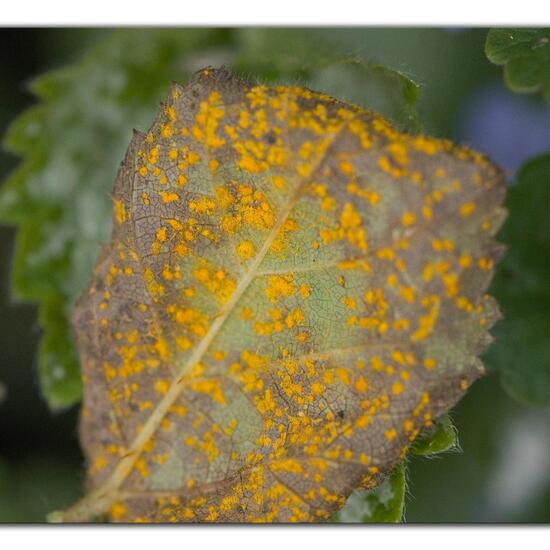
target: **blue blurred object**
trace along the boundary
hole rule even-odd
[[[505,169],[513,173],[529,158],[548,151],[550,147],[550,105],[538,101],[534,98],[515,94],[505,89],[502,84],[479,88],[463,106],[458,135],[459,140],[487,154]]]

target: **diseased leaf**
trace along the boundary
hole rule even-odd
[[[338,512],[335,519],[341,523],[398,523],[402,521],[404,510],[406,487],[406,468],[403,461],[379,486],[370,491],[358,490],[351,494],[343,509]]]
[[[436,421],[432,427],[428,429],[426,433],[421,434],[411,447],[411,452],[416,455],[425,456],[429,456],[444,452],[458,447],[458,441],[456,428],[447,414]]]
[[[548,283],[550,279],[550,219],[546,209],[550,201],[550,153],[535,158],[523,165],[518,174],[516,182],[509,188],[507,202],[510,216],[502,231],[502,240],[510,249],[498,270],[493,289],[504,309],[505,319],[494,328],[499,344],[492,347],[487,355],[487,365],[499,371],[504,386],[510,395],[521,401],[534,405],[543,406],[550,404],[550,323],[548,316],[550,305],[550,291]]]
[[[542,92],[546,99],[550,101],[550,29],[508,29],[491,29],[488,34],[485,48],[486,54],[490,61],[498,65],[504,65],[504,74],[506,82],[510,89],[516,92],[525,93]]]
[[[492,238],[503,220],[504,179],[501,171],[478,153],[430,137],[401,134],[379,115],[300,87],[266,87],[235,79],[225,70],[203,69],[183,88],[175,85],[148,133],[135,132],[113,190],[115,225],[110,245],[104,249],[88,291],[80,299],[72,317],[80,352],[85,388],[80,436],[88,462],[89,496],[55,519],[80,522],[107,513],[113,521],[192,521],[219,522],[326,521],[341,507],[355,488],[374,489],[400,463],[416,436],[450,408],[484,370],[478,357],[491,339],[487,331],[499,316],[495,301],[485,294],[501,249]]]

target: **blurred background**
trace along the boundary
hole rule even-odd
[[[366,55],[371,60],[402,70],[422,86],[418,109],[425,132],[463,142],[488,154],[512,175],[527,158],[550,149],[550,108],[536,97],[515,95],[504,87],[501,68],[489,64],[483,50],[487,29],[348,28],[344,29],[309,29],[319,43],[332,43],[343,52]],[[510,398],[500,385],[498,375],[491,374],[475,384],[451,414],[458,429],[461,451],[446,453],[433,458],[412,458],[409,463],[406,522],[550,522],[550,410],[522,405]],[[40,336],[36,305],[14,302],[10,293],[10,262],[13,254],[15,229],[0,226],[0,522],[41,522],[51,510],[65,507],[82,494],[83,464],[77,437],[78,405],[53,413],[41,395],[37,370],[37,347]],[[37,101],[29,91],[29,82],[46,71],[78,61],[87,48],[114,33],[113,29],[0,29],[0,135],[4,134],[15,117]],[[263,29],[234,30],[221,28],[215,36],[218,43],[231,40],[251,45],[262,36]],[[200,55],[195,61],[198,67],[208,64],[218,65],[226,59],[218,48]],[[19,164],[15,156],[0,152],[0,182]],[[153,102],[148,112],[155,113],[157,102]],[[300,29],[294,32],[299,42]]]

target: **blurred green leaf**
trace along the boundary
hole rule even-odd
[[[415,455],[424,456],[428,456],[438,454],[449,450],[458,448],[458,442],[457,431],[449,416],[445,415],[434,423],[433,427],[423,433],[420,437],[416,439],[411,448],[411,452]]]
[[[239,51],[234,64],[235,69],[274,82],[282,78],[329,94],[342,100],[358,104],[378,112],[391,120],[402,130],[420,130],[420,123],[415,107],[420,95],[420,86],[404,73],[338,49],[327,40],[319,41],[309,29],[242,29],[239,35]]]
[[[519,93],[531,93],[541,91],[546,99],[550,101],[550,29],[508,29],[491,29],[488,34],[485,48],[486,54],[490,61],[498,65],[503,65],[505,80],[510,89]]]
[[[509,521],[506,517],[491,511],[491,481],[502,460],[504,454],[509,452],[505,438],[507,427],[523,408],[505,392],[498,380],[497,372],[492,372],[474,383],[453,411],[453,421],[460,435],[460,445],[462,452],[449,452],[437,459],[409,455],[407,470],[408,489],[414,496],[407,504],[407,522],[456,523],[467,523],[489,521]]]
[[[38,364],[43,393],[46,397],[51,407],[55,409],[63,407],[81,398],[82,387],[81,386],[80,367],[76,351],[72,345],[66,345],[73,342],[66,310],[67,306],[61,296],[43,300],[40,310],[39,321],[46,329],[41,340],[38,352]]]
[[[403,461],[386,480],[375,489],[370,491],[362,490],[356,491],[350,495],[346,504],[334,517],[334,521],[341,523],[400,523],[403,517],[406,487],[406,467]]]
[[[42,392],[53,408],[68,406],[78,401],[82,395],[79,368],[68,321],[72,305],[86,286],[102,243],[106,242],[111,230],[111,193],[117,170],[134,128],[147,128],[156,110],[156,105],[165,95],[172,80],[184,82],[192,72],[206,65],[232,64],[234,69],[267,81],[301,82],[377,110],[402,126],[410,128],[417,124],[414,106],[418,96],[418,86],[403,74],[359,58],[332,52],[328,43],[322,50],[306,31],[297,45],[285,39],[285,31],[278,29],[129,29],[115,32],[91,50],[79,63],[47,73],[33,82],[32,90],[40,102],[16,119],[5,138],[6,149],[23,157],[23,162],[4,184],[0,194],[0,222],[19,225],[12,275],[12,286],[17,298],[40,302],[40,323],[44,332],[39,354],[39,368]]]
[[[12,125],[5,139],[5,148],[23,157],[23,162],[5,183],[0,193],[0,221],[19,225],[11,282],[17,298],[41,302],[40,319],[44,334],[39,353],[39,368],[43,393],[53,408],[68,406],[81,398],[80,374],[68,322],[68,312],[87,284],[101,244],[108,238],[111,228],[111,193],[117,169],[134,127],[148,127],[158,102],[164,97],[172,79],[185,80],[192,71],[193,54],[210,50],[230,41],[230,34],[225,30],[179,29],[132,29],[114,33],[90,51],[80,63],[48,73],[33,82],[32,90],[41,103],[22,114]]]
[[[487,354],[486,363],[500,372],[503,385],[512,396],[526,403],[543,406],[550,404],[550,302],[550,217],[547,212],[550,201],[550,154],[545,154],[526,163],[521,169],[514,185],[510,187],[507,199],[509,217],[500,234],[500,240],[508,245],[508,250],[498,270],[492,289],[503,311],[504,319],[497,324],[493,331],[496,341]]]
[[[53,507],[65,506],[81,495],[81,480],[73,456],[55,455],[35,449],[34,453],[18,457],[16,461],[0,456],[0,523],[15,523],[44,522],[47,514]]]

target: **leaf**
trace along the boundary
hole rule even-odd
[[[359,490],[351,494],[345,506],[336,516],[337,521],[341,523],[399,523],[403,519],[406,488],[406,466],[402,462],[377,488],[371,491]]]
[[[434,425],[419,437],[412,446],[411,451],[414,455],[425,456],[429,456],[441,453],[458,447],[457,431],[449,416],[445,415],[434,423]]]
[[[322,521],[332,517],[355,488],[373,489],[400,463],[417,435],[451,407],[484,370],[478,357],[491,339],[487,331],[499,316],[495,301],[485,294],[500,248],[492,238],[503,219],[504,178],[501,171],[479,154],[433,138],[401,134],[379,115],[300,87],[255,85],[232,77],[227,71],[207,68],[196,74],[186,88],[175,85],[148,133],[135,132],[113,190],[115,226],[110,244],[103,251],[89,289],[81,296],[73,315],[83,371],[85,391],[80,434],[88,465],[89,495],[56,519],[82,522],[107,513],[113,521]]]
[[[68,325],[68,313],[90,277],[102,243],[107,243],[111,229],[111,197],[112,181],[131,134],[132,124],[150,124],[150,109],[166,92],[168,82],[177,75],[189,75],[185,63],[194,51],[216,47],[223,35],[222,30],[182,29],[130,29],[114,34],[94,48],[77,64],[50,72],[34,81],[31,88],[40,103],[23,114],[13,123],[5,139],[5,149],[23,157],[23,162],[4,184],[0,193],[0,221],[19,226],[13,263],[12,286],[17,298],[40,302],[40,321],[44,334],[39,353],[39,369],[42,392],[53,408],[65,407],[81,400],[80,370]]]
[[[421,127],[415,107],[419,97],[420,86],[402,72],[342,51],[340,46],[335,48],[328,40],[321,41],[309,32],[309,29],[303,29],[297,34],[296,29],[256,29],[252,28],[243,30],[240,34],[240,53],[235,60],[234,66],[237,71],[250,72],[274,83],[283,76],[287,81],[292,80],[304,82],[311,87],[379,112],[396,124],[400,129],[417,130]]]
[[[388,477],[375,489],[370,491],[362,490],[357,490],[352,493],[344,506],[334,517],[333,521],[343,523],[397,523],[403,519],[406,487],[406,468],[403,461],[394,472]],[[458,442],[457,431],[448,414],[438,419],[432,426],[421,433],[411,446],[410,452],[414,455],[421,456],[431,456],[458,448]]]
[[[26,524],[43,522],[47,512],[55,506],[65,506],[80,495],[79,486],[80,480],[74,459],[71,455],[71,451],[64,449],[65,453],[52,454],[35,448],[32,453],[22,452],[16,457],[10,460],[5,456],[0,455],[0,523],[21,523]]]
[[[520,93],[526,93],[541,92],[547,100],[550,100],[550,29],[491,29],[488,34],[485,48],[486,54],[490,61],[498,65],[504,65],[504,74],[506,83],[511,90]]]
[[[52,408],[65,407],[81,400],[80,371],[73,342],[68,329],[68,313],[91,275],[101,244],[107,242],[111,229],[111,193],[112,181],[130,136],[130,127],[149,125],[151,107],[165,95],[170,80],[188,77],[192,67],[200,68],[204,58],[232,60],[239,71],[253,72],[267,81],[291,81],[299,77],[308,79],[335,95],[345,91],[349,98],[366,106],[379,110],[405,127],[414,127],[418,121],[413,107],[418,95],[418,86],[401,73],[342,54],[321,53],[318,42],[304,33],[299,43],[303,56],[297,64],[296,50],[289,52],[282,29],[263,29],[258,35],[254,29],[227,30],[189,29],[126,29],[115,33],[95,47],[78,63],[46,74],[33,82],[32,90],[40,102],[15,120],[6,138],[6,148],[23,157],[23,163],[10,177],[0,192],[0,221],[19,226],[13,269],[12,286],[18,298],[40,302],[40,323],[44,334],[39,353],[39,373],[42,393]]]
[[[550,277],[550,220],[547,213],[547,206],[550,201],[550,154],[544,154],[524,164],[518,173],[517,180],[509,189],[507,201],[510,216],[502,231],[502,239],[508,245],[509,251],[498,271],[493,288],[504,310],[505,319],[495,327],[498,344],[489,350],[487,361],[490,366],[500,372],[503,385],[512,396],[519,400],[533,405],[544,406],[550,403],[550,321],[547,314],[550,307],[550,290],[548,284]]]
[[[338,96],[343,96],[349,100],[377,111],[396,122],[399,129],[417,130],[421,127],[415,105],[419,97],[420,86],[403,73],[372,62],[366,62],[354,56],[338,63],[334,63],[319,72],[315,78],[311,80],[310,84]]]

